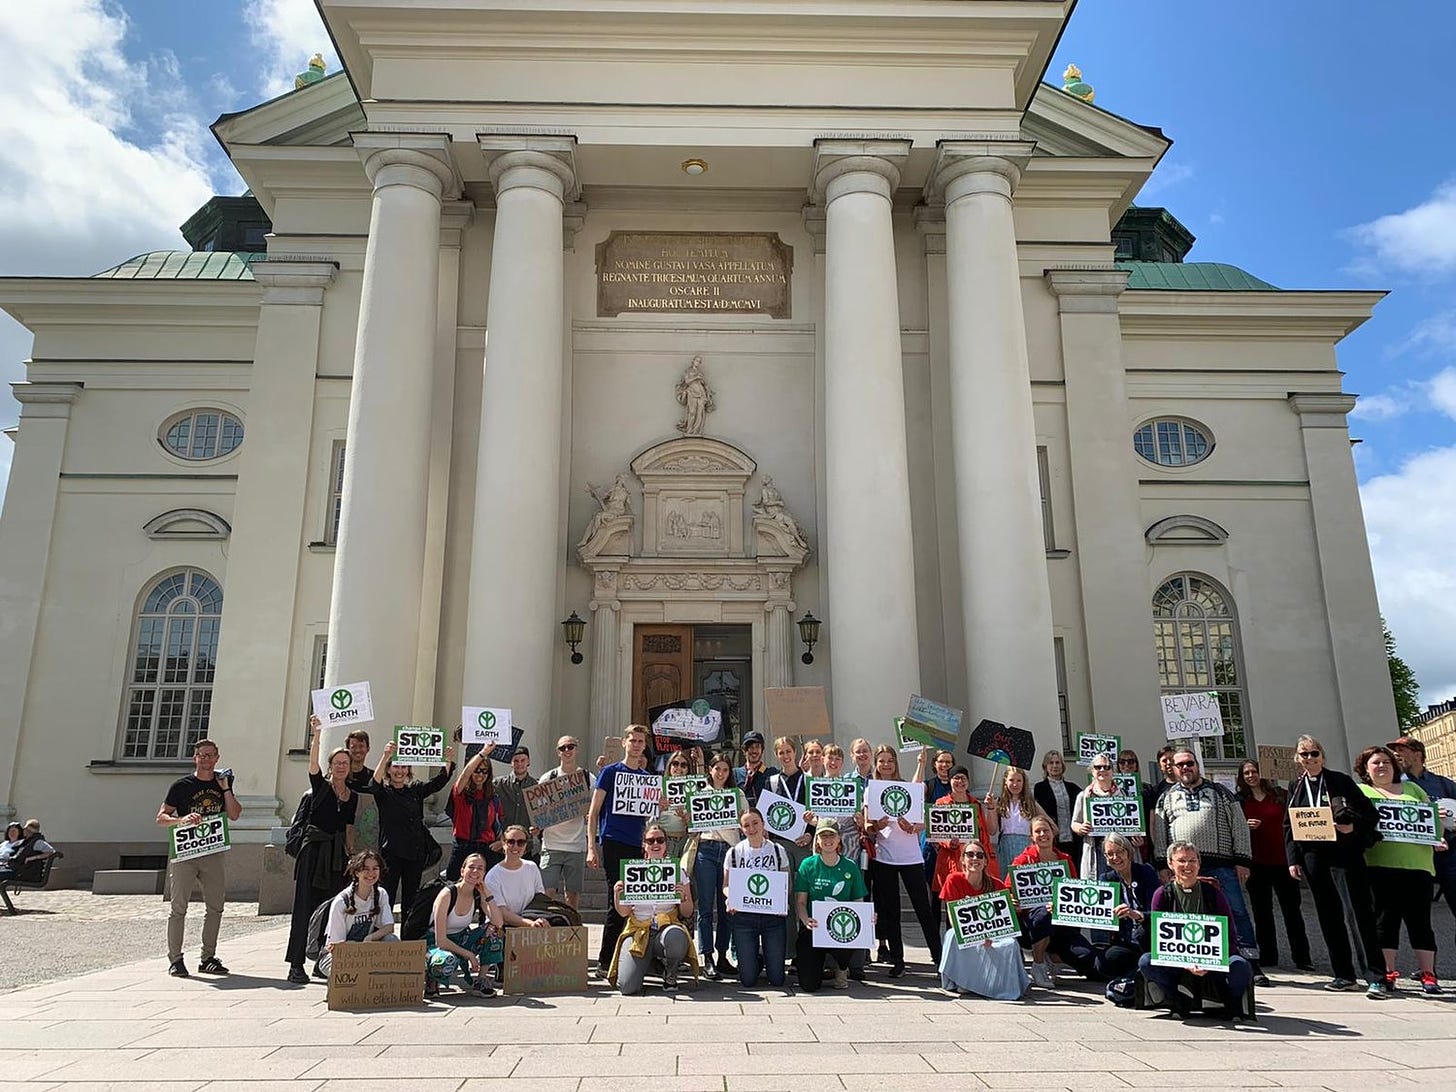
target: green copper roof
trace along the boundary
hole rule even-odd
[[[262,253],[157,251],[138,255],[112,268],[96,274],[97,278],[183,280],[253,280],[248,263],[267,257]]]
[[[1175,263],[1170,262],[1126,261],[1114,263],[1117,268],[1131,271],[1127,287],[1134,289],[1198,291],[1280,291],[1276,287],[1232,265],[1209,262]]]

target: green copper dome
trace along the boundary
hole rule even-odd
[[[141,254],[93,276],[100,278],[125,279],[194,280],[253,280],[252,275],[247,263],[267,257],[265,253],[234,252],[157,251]]]
[[[1197,291],[1280,291],[1276,287],[1233,265],[1211,262],[1176,263],[1172,262],[1120,261],[1115,263],[1116,268],[1130,271],[1128,289]]]

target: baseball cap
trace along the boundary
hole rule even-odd
[[[1391,748],[1406,748],[1415,751],[1423,756],[1426,754],[1423,742],[1413,737],[1407,736],[1403,736],[1389,742],[1387,746]]]
[[[815,839],[827,833],[840,834],[840,829],[837,819],[830,817],[827,817],[818,819],[815,831]]]
[[[742,743],[745,748],[752,743],[765,744],[765,739],[763,735],[756,731],[751,731],[743,737]]]

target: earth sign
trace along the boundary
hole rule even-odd
[[[769,887],[769,880],[767,876],[760,873],[754,873],[747,879],[747,888],[752,895],[760,897],[767,894]]]
[[[908,791],[899,786],[892,786],[884,791],[881,796],[881,806],[887,815],[894,818],[902,817],[909,812],[911,805],[911,797]]]
[[[352,694],[349,690],[341,688],[333,692],[330,699],[332,705],[335,709],[340,711],[348,709],[353,704],[353,698]]]
[[[855,938],[860,931],[861,925],[858,913],[847,907],[841,906],[832,911],[826,922],[826,928],[830,936],[840,943],[847,943]]]

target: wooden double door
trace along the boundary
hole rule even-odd
[[[751,674],[751,626],[656,624],[633,627],[632,721],[647,724],[648,709],[698,696],[717,697],[723,700],[728,738],[735,742],[749,729],[753,697]]]

